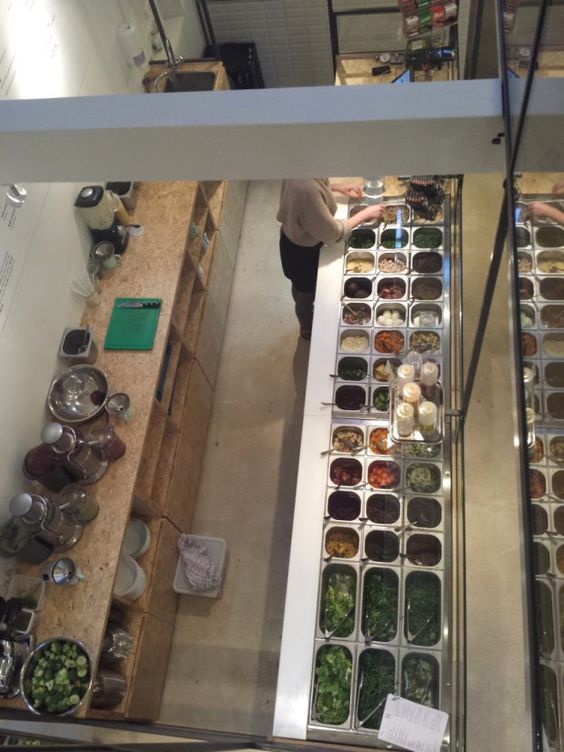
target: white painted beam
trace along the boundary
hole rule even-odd
[[[0,182],[101,181],[125,176],[134,180],[179,179],[263,179],[331,175],[503,172],[503,147],[492,145],[491,140],[503,127],[500,111],[499,82],[492,80],[397,85],[326,87],[177,94],[127,95],[36,100],[0,101]],[[564,131],[564,100],[562,79],[539,79],[528,126],[527,169],[564,169],[564,160],[549,143]],[[514,91],[519,92],[524,82],[514,81]]]

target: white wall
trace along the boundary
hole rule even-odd
[[[201,57],[205,46],[205,42],[196,8],[195,0],[159,0],[157,6],[162,19],[166,34],[171,42],[175,55],[190,59]],[[155,54],[156,59],[160,59],[159,55]]]
[[[0,335],[0,414],[2,425],[0,436],[0,523],[8,517],[7,504],[12,495],[21,489],[21,462],[27,450],[39,442],[39,431],[46,419],[44,404],[51,378],[64,367],[55,359],[63,328],[79,324],[84,302],[69,290],[73,273],[83,268],[91,243],[89,233],[72,206],[81,184],[54,184],[49,186],[27,185],[31,200],[18,210],[16,219],[24,247],[18,249],[24,259],[6,323]],[[127,67],[116,40],[116,27],[125,20],[134,22],[142,29],[148,54],[149,17],[144,14],[144,0],[36,0],[27,4],[30,12],[23,18],[8,18],[8,0],[0,0],[0,42],[16,51],[17,72],[10,93],[10,97],[77,96],[140,91],[143,71]],[[45,13],[52,19],[51,55],[38,56],[33,40],[44,30]],[[127,180],[127,176],[115,175],[108,178]]]
[[[318,85],[331,85],[333,81],[329,25],[326,0],[214,0],[208,4],[214,30],[218,43],[231,42],[252,42],[256,44],[258,57],[266,87]]]

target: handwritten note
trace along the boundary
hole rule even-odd
[[[395,695],[388,694],[379,733],[379,739],[402,747],[413,752],[440,752],[449,717],[447,713],[424,706],[401,698]]]

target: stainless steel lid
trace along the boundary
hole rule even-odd
[[[49,444],[54,444],[62,438],[64,431],[63,427],[60,423],[52,422],[45,425],[42,430],[40,435],[43,442]]]
[[[20,517],[24,516],[31,510],[33,503],[33,497],[28,493],[22,492],[13,497],[12,498],[9,503],[9,508],[10,512],[13,516]]]

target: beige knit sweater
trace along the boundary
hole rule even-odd
[[[293,243],[303,246],[314,246],[320,242],[328,244],[344,239],[345,229],[343,221],[333,219],[337,208],[335,199],[329,187],[329,179],[298,179],[283,181],[277,219],[281,222],[284,233]]]

